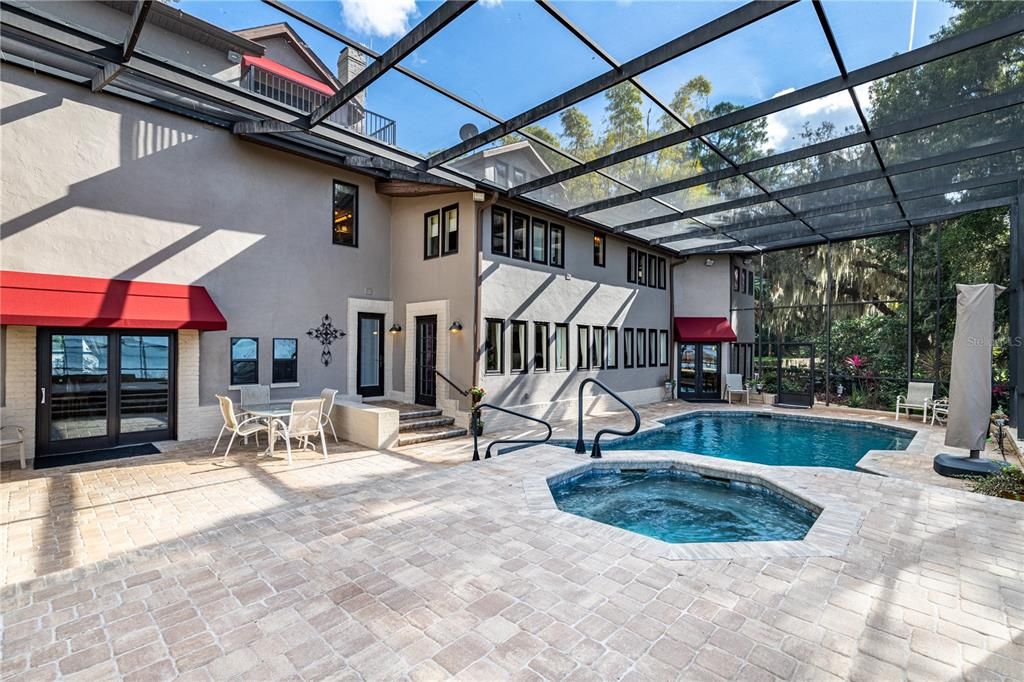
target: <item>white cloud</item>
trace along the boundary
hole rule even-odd
[[[831,121],[839,131],[856,120],[856,114],[849,96],[846,90],[804,103],[767,116],[766,129],[769,139],[768,143],[776,152],[785,151],[802,145],[793,139],[803,131],[804,122],[814,128],[825,121]],[[773,98],[793,92],[795,88],[789,88],[776,93]]]
[[[480,5],[487,7],[494,7],[502,5],[503,0],[480,0]]]
[[[409,19],[417,13],[416,0],[340,0],[343,18],[347,25],[360,32],[371,35],[383,37],[398,36],[405,34],[409,29]]]

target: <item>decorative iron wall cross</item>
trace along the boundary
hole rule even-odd
[[[307,335],[316,340],[322,344],[321,361],[324,366],[328,366],[332,360],[332,354],[330,349],[330,345],[333,341],[346,335],[345,332],[335,328],[329,314],[325,314],[319,326],[308,330]]]

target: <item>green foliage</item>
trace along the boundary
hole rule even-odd
[[[998,472],[983,478],[971,479],[971,490],[977,493],[1020,501],[1024,501],[1024,470],[1014,466],[1007,466]]]

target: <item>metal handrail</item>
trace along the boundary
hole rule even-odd
[[[442,373],[435,368],[433,372],[464,397],[468,397],[470,392],[465,391],[460,388],[451,380]]]
[[[575,450],[576,454],[586,454],[586,449],[583,437],[583,390],[587,383],[595,383],[630,411],[634,418],[634,427],[628,431],[622,431],[609,428],[599,430],[595,436],[591,454],[591,458],[601,458],[600,439],[602,435],[607,434],[623,436],[629,436],[638,432],[641,424],[640,417],[636,409],[606,385],[595,378],[587,378],[580,383],[578,394],[578,436]]]
[[[542,439],[502,439],[491,441],[486,449],[484,459],[491,458],[491,449],[497,444],[541,444],[547,442],[552,437],[552,427],[547,421],[491,404],[484,403],[476,406],[470,424],[473,435],[473,461],[479,461],[478,442],[478,431],[476,427],[476,423],[483,408],[488,408],[539,423],[545,426],[548,434]]]

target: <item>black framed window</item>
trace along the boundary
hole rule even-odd
[[[667,262],[665,258],[659,258],[658,265],[658,288],[662,289],[666,289],[667,283]]]
[[[578,325],[577,362],[575,367],[579,370],[585,370],[589,368],[590,330],[588,326],[582,325]]]
[[[734,266],[733,271],[733,291],[740,291],[740,266]]]
[[[534,371],[539,372],[545,372],[549,370],[548,356],[549,346],[548,339],[549,325],[545,322],[534,322],[534,328],[533,343]]]
[[[565,263],[564,258],[564,227],[560,225],[551,224],[549,228],[549,247],[550,251],[549,258],[549,265],[560,268],[564,267]]]
[[[567,371],[569,368],[569,324],[557,323],[555,327],[554,369],[557,371]]]
[[[605,330],[601,327],[594,327],[592,334],[593,339],[592,342],[591,367],[595,369],[604,369],[605,363]]]
[[[606,369],[616,369],[618,366],[618,329],[614,327],[608,327],[606,331]]]
[[[627,248],[627,281],[634,284],[637,280],[637,250],[631,247]]]
[[[491,211],[491,251],[493,255],[509,256],[509,214],[508,210],[498,207],[493,207]]]
[[[646,330],[642,329],[636,329],[636,353],[635,357],[636,363],[636,367],[641,368],[646,366],[646,355],[647,337]]]
[[[537,263],[546,264],[548,253],[548,225],[547,221],[533,217],[532,222],[532,262]]]
[[[635,349],[634,342],[634,330],[630,328],[623,329],[623,368],[633,368],[634,366]]]
[[[660,366],[668,366],[669,362],[669,335],[667,330],[659,330],[659,336],[658,357]]]
[[[753,296],[754,293],[754,275],[753,270],[748,270],[747,274],[748,280],[748,293]]]
[[[524,321],[511,321],[511,328],[510,351],[510,372],[525,372],[527,368],[527,323]]]
[[[747,272],[745,268],[741,269],[740,282],[740,293],[745,294],[747,293]]]
[[[653,254],[647,254],[647,286],[653,288],[657,288],[657,268],[658,270],[657,262],[658,258]]]
[[[442,241],[442,255],[457,253],[459,246],[459,208],[457,203],[453,205],[447,206],[442,209],[442,224],[443,228]]]
[[[636,281],[639,285],[644,286],[647,284],[647,268],[646,270],[647,261],[646,254],[642,252],[637,252],[636,257]]]
[[[488,318],[485,322],[485,343],[484,347],[485,363],[485,372],[491,374],[501,374],[504,372],[503,359],[503,320]]]
[[[600,233],[595,232],[593,237],[594,245],[594,265],[600,267],[606,267],[606,236]]]
[[[525,260],[529,259],[528,247],[529,245],[529,217],[523,214],[513,212],[511,226],[511,257],[516,259]]]
[[[297,338],[274,338],[272,351],[272,383],[276,384],[285,383],[294,383],[298,381],[297,368]]]
[[[356,247],[358,243],[358,187],[335,179],[333,183],[332,240],[334,244]]]
[[[231,337],[230,342],[230,385],[259,384],[258,362],[259,352],[259,339],[254,337]]]
[[[648,335],[648,366],[653,367],[658,366],[658,330],[654,329],[650,329]]]
[[[440,256],[440,210],[436,210],[425,213],[424,218],[424,258],[428,259]]]

